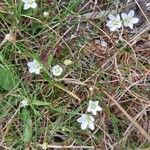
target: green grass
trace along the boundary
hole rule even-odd
[[[105,17],[100,18],[97,20],[83,19],[82,15],[89,12],[95,11],[116,9],[114,1],[110,0],[99,2],[95,7],[93,3],[84,2],[81,0],[52,1],[51,4],[43,0],[37,0],[38,6],[36,9],[23,10],[23,3],[15,0],[3,0],[0,3],[0,99],[0,148],[17,150],[32,149],[40,149],[41,145],[46,142],[49,146],[77,146],[91,146],[101,150],[109,149],[111,147],[117,150],[122,149],[127,149],[148,148],[149,144],[141,134],[133,125],[128,129],[129,135],[123,136],[131,123],[118,108],[100,89],[108,92],[133,118],[141,113],[141,117],[137,119],[138,123],[148,132],[148,127],[149,114],[148,110],[149,98],[149,81],[148,77],[149,63],[149,56],[136,52],[136,58],[130,46],[124,48],[124,43],[121,41],[115,45],[114,39],[118,37],[117,33],[111,33],[105,26],[106,22]],[[80,125],[77,121],[81,114],[85,113],[90,99],[98,100],[103,109],[103,113],[98,113],[95,123],[96,127],[94,131],[88,130],[81,130]],[[36,58],[43,68],[40,75],[30,74],[28,70],[27,63]],[[56,64],[60,64],[64,70],[61,77],[56,78],[51,75],[50,68]],[[108,48],[104,49],[94,43],[95,38],[102,38],[107,40]],[[20,108],[20,102],[25,99],[28,99],[29,105],[24,108]],[[12,38],[2,44],[6,34],[11,33]],[[66,66],[63,63],[65,59],[73,60],[73,64]],[[46,17],[43,16],[43,11],[48,11],[50,16]],[[108,39],[107,35],[112,38],[113,43]],[[135,36],[128,34],[130,40]],[[129,8],[128,4],[124,4],[124,8]],[[90,87],[94,87],[93,91],[88,90]],[[145,108],[145,114],[140,112]],[[98,29],[103,29],[103,33]],[[73,39],[71,35],[76,35]],[[115,54],[117,63],[115,63]],[[125,90],[131,86],[128,91]],[[147,31],[143,34],[147,35]],[[136,45],[133,45],[134,50]],[[141,82],[136,81],[141,80]]]

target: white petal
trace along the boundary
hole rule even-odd
[[[131,18],[135,15],[135,14],[134,10],[130,10],[129,14],[128,12],[128,17]]]
[[[97,106],[99,102],[97,101],[95,101],[95,105]]]
[[[117,26],[113,26],[109,29],[112,31],[115,31],[118,27]]]
[[[88,125],[87,122],[83,122],[81,125],[81,129],[84,130],[86,129]]]
[[[124,21],[123,23],[125,27],[128,27],[128,22]]]
[[[24,6],[24,10],[26,10],[30,8],[30,5],[27,3],[25,3]]]
[[[30,68],[29,71],[30,73],[34,73],[35,71],[35,69],[34,68]]]
[[[95,109],[91,111],[93,112],[92,113],[95,115],[97,114],[97,110]]]
[[[112,20],[116,19],[114,15],[110,14],[109,13],[108,17],[111,21]]]
[[[28,62],[27,65],[28,67],[32,67],[33,66],[33,62]]]
[[[87,112],[91,112],[91,110],[92,112],[91,107],[89,107],[88,105]]]
[[[112,21],[111,20],[107,22],[106,26],[110,27],[113,26]]]
[[[94,102],[91,100],[89,100],[89,102],[88,106],[91,107],[91,104],[92,106]]]
[[[83,123],[83,118],[81,117],[77,119],[77,122],[81,123],[82,121]]]
[[[94,122],[95,119],[93,118],[95,117],[89,116],[91,121]]]
[[[32,3],[30,7],[34,8],[33,9],[37,7],[37,5],[34,1],[34,3]]]
[[[129,23],[128,25],[132,30],[133,28],[133,23]]]
[[[150,5],[150,3],[146,3],[146,7],[149,7]]]
[[[36,74],[40,74],[40,69],[36,69],[35,72]]]
[[[92,112],[93,110],[90,105],[89,107],[88,105],[87,112]]]
[[[139,18],[133,17],[132,19],[131,17],[131,21],[134,25],[135,24],[139,22]]]
[[[119,28],[123,27],[122,26],[122,22],[121,22],[116,26]]]
[[[92,122],[90,122],[89,127],[91,130],[94,130],[95,126],[94,128],[94,123]]]
[[[127,14],[126,13],[122,13],[121,16],[123,20],[127,19]]]
[[[33,62],[36,64],[38,64],[38,61],[35,59],[33,59]]]
[[[119,22],[120,20],[120,16],[119,13],[116,17]]]
[[[81,123],[82,122],[86,122],[86,115],[84,114],[82,114],[80,118],[77,119],[77,122]]]
[[[94,102],[92,100],[89,100],[89,105],[90,105]]]
[[[102,108],[99,106],[97,106],[97,111],[102,111]]]

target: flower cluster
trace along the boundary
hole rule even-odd
[[[26,10],[30,8],[34,8],[33,9],[37,7],[37,2],[36,4],[35,0],[22,0],[24,3],[24,10]]]
[[[130,10],[128,14],[126,13],[122,13],[121,16],[121,18],[119,14],[116,15],[118,16],[115,16],[111,14],[109,14],[108,18],[110,19],[107,23],[106,25],[110,28],[111,31],[114,31],[124,26],[125,27],[131,27],[129,28],[133,29],[133,25],[139,22],[139,18],[135,17],[134,18],[135,13],[134,10]]]
[[[27,63],[27,65],[29,68],[29,72],[31,73],[40,74],[40,69],[41,71],[42,67],[35,59],[32,61]],[[56,65],[52,67],[51,70],[52,74],[57,77],[58,76],[60,76],[62,74],[63,70],[63,69],[60,65]]]
[[[91,128],[89,129],[94,130],[95,126],[94,128],[94,121],[95,121],[94,117],[88,114],[82,114],[80,118],[77,119],[77,122],[81,123],[81,129],[84,130],[87,128]],[[90,112],[94,115],[98,114],[97,113],[97,111],[102,111],[102,108],[99,106],[98,101],[94,101],[90,100],[89,103],[87,110],[87,112]]]

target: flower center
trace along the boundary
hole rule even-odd
[[[37,70],[38,69],[40,68],[39,64],[34,64],[34,66]]]
[[[87,123],[89,124],[91,120],[89,116],[87,114],[86,119]]]
[[[56,68],[55,71],[55,73],[59,73],[60,71],[60,69]]]
[[[126,18],[123,20],[123,21],[127,23],[127,24],[131,22],[131,18],[133,17],[128,18],[130,17]]]
[[[94,109],[96,108],[96,105],[95,104],[91,104],[91,108]]]
[[[120,22],[121,21],[115,20],[113,22],[114,25],[118,25]]]
[[[34,1],[35,0],[29,0],[29,4],[32,4]]]

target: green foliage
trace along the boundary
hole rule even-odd
[[[121,139],[120,138],[120,131],[119,126],[120,122],[118,118],[116,117],[114,116],[116,115],[111,114],[111,120],[113,128],[113,132],[117,140]]]
[[[0,88],[6,90],[10,90],[15,87],[18,83],[19,79],[18,80],[18,76],[15,75],[10,69],[6,68],[0,67]]]
[[[103,146],[97,149],[108,149],[112,148],[119,149],[135,150],[140,144],[142,149],[150,146],[141,135],[138,140],[139,132],[135,133],[131,126],[131,134],[126,136],[129,138],[124,140],[124,133],[131,122],[125,122],[126,118],[121,113],[109,98],[102,92],[99,89],[106,91],[133,117],[137,115],[146,105],[149,98],[149,84],[148,80],[149,60],[149,55],[144,56],[148,49],[144,50],[142,46],[140,51],[136,47],[132,39],[137,36],[137,41],[141,39],[137,35],[141,35],[142,41],[147,41],[142,34],[139,34],[140,30],[125,32],[127,33],[121,35],[126,41],[119,39],[118,32],[109,32],[106,27],[107,17],[106,15],[98,19],[85,19],[82,15],[92,12],[100,12],[106,10],[106,14],[117,6],[118,11],[116,12],[121,14],[122,8],[128,10],[128,5],[124,6],[121,4],[127,2],[124,0],[104,0],[98,1],[68,0],[36,0],[37,8],[33,9],[23,10],[24,4],[22,1],[10,0],[2,0],[2,8],[0,5],[0,18],[1,22],[0,27],[1,31],[0,36],[0,42],[4,39],[5,35],[9,33],[13,34],[14,39],[6,42],[0,47],[0,122],[1,133],[0,149],[12,149],[16,150],[33,149],[40,149],[39,144],[46,142],[50,145],[60,145],[60,139],[62,145]],[[81,114],[86,112],[89,99],[93,99],[98,100],[104,112],[98,114],[95,120],[95,131],[86,130],[82,131],[77,119]],[[33,59],[37,60],[43,68],[39,75],[29,73],[27,63]],[[58,77],[53,76],[50,70],[52,65],[60,64],[64,70],[62,76]],[[145,123],[144,129],[147,130],[148,113],[146,108],[141,121],[138,117],[139,124]],[[96,43],[94,40],[103,38],[108,45],[106,49],[100,46],[100,43]],[[19,108],[19,104],[24,98],[28,99],[29,105],[24,108]],[[66,65],[63,63],[65,59],[69,59],[73,61],[72,65]],[[48,12],[49,16],[42,15],[44,11]],[[20,109],[20,113],[15,114],[17,108]],[[8,124],[5,131],[2,128]],[[135,50],[136,59],[133,53],[133,49]],[[94,86],[93,90],[88,89]],[[122,145],[127,147],[120,148]],[[114,56],[116,56],[116,63],[114,57]]]
[[[32,103],[33,105],[38,106],[48,106],[51,105],[47,102],[42,101],[38,100],[33,100]]]
[[[27,109],[23,108],[21,112],[23,123],[23,140],[26,145],[31,139],[32,137],[32,120],[30,114],[30,113]]]

